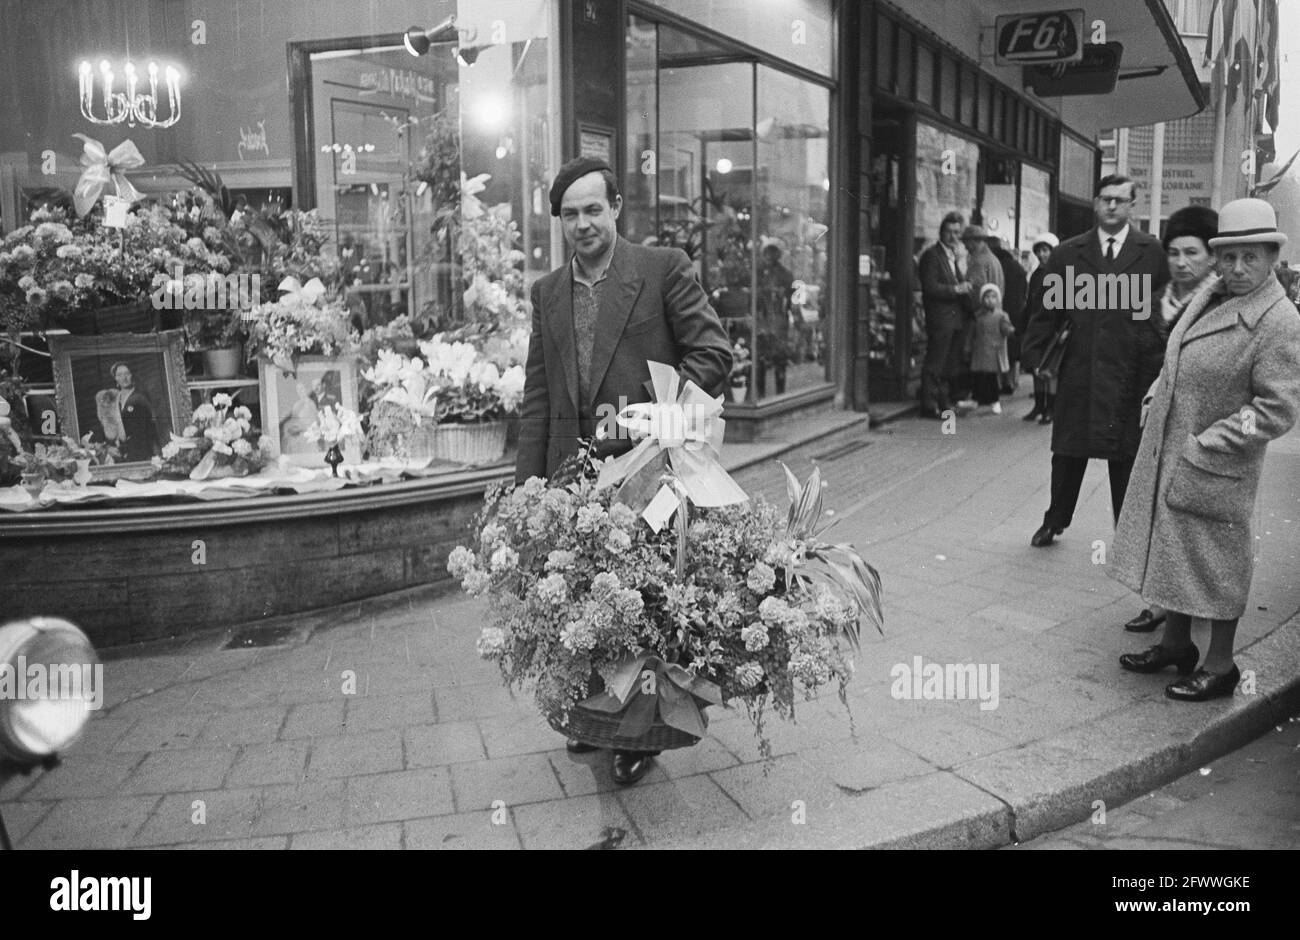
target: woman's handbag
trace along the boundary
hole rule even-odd
[[[1044,350],[1037,371],[1038,377],[1046,382],[1046,390],[1048,394],[1056,394],[1062,360],[1072,329],[1072,324],[1068,319],[1056,332]]]

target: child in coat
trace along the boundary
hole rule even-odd
[[[990,406],[992,414],[1001,415],[1000,392],[1000,375],[1010,369],[1006,338],[1015,332],[1010,317],[1002,308],[1002,293],[996,284],[988,283],[982,288],[971,337],[970,357],[973,391],[977,406]]]

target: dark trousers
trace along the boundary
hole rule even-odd
[[[999,382],[1000,378],[999,373],[993,372],[972,371],[971,375],[972,389],[974,399],[978,405],[988,405],[999,401],[1000,394]]]
[[[1044,517],[1044,524],[1059,530],[1069,528],[1089,460],[1085,458],[1053,454],[1052,462],[1051,483],[1051,503]],[[1107,460],[1113,513],[1116,523],[1120,513],[1133,463],[1132,458]]]
[[[960,325],[927,327],[927,345],[922,374],[921,393],[922,410],[940,413],[951,408],[950,385],[955,348],[962,335]]]

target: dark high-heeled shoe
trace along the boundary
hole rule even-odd
[[[1190,645],[1187,649],[1179,651],[1170,651],[1157,644],[1140,653],[1123,654],[1119,660],[1121,667],[1126,670],[1144,674],[1157,672],[1171,665],[1176,666],[1179,676],[1186,676],[1192,673],[1199,659],[1199,651],[1195,645]]]
[[[1132,632],[1152,632],[1167,619],[1165,612],[1157,616],[1149,609],[1143,609],[1138,616],[1127,622],[1124,626],[1125,630]]]
[[[1172,699],[1183,701],[1203,701],[1220,697],[1231,697],[1240,679],[1240,670],[1235,664],[1230,672],[1222,675],[1209,672],[1203,669],[1197,670],[1194,675],[1176,680],[1166,688],[1166,696]]]

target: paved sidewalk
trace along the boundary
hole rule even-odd
[[[776,759],[765,770],[744,712],[714,709],[708,738],[695,748],[665,753],[645,780],[628,789],[612,784],[606,754],[572,756],[537,714],[528,693],[512,695],[473,650],[482,620],[481,602],[424,590],[256,625],[274,646],[223,650],[234,634],[112,654],[105,668],[107,703],[59,769],[9,783],[0,792],[5,818],[19,847],[447,848],[1000,846],[1084,820],[1098,799],[1113,808],[1221,755],[1300,711],[1300,435],[1273,444],[1264,477],[1255,586],[1238,635],[1238,664],[1253,675],[1253,693],[1211,703],[1179,705],[1163,698],[1168,676],[1138,676],[1118,669],[1116,656],[1156,641],[1120,628],[1142,605],[1103,572],[1112,532],[1104,467],[1090,468],[1074,525],[1048,549],[1028,547],[1047,501],[1049,429],[1017,420],[1030,405],[1022,394],[999,417],[962,417],[951,435],[938,423],[909,417],[870,431],[862,415],[841,415],[804,430],[822,436],[781,456],[803,477],[816,460],[828,481],[827,504],[842,520],[834,531],[883,571],[887,636],[866,638],[850,695],[853,725],[832,694],[800,707],[797,726],[768,719]],[[896,697],[895,666],[912,666],[923,664],[984,666],[986,701]],[[784,502],[784,482],[769,458],[789,445],[762,442],[728,450],[729,463],[756,461],[737,473],[747,490]]]

